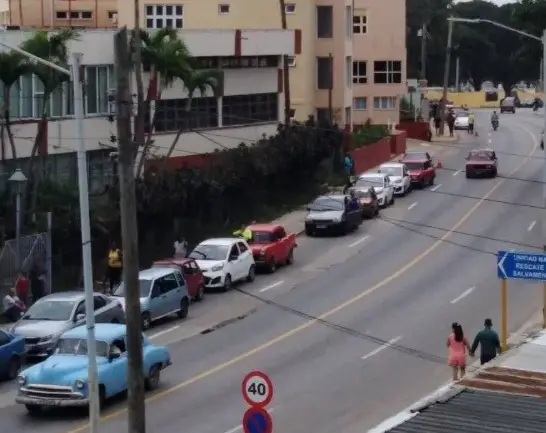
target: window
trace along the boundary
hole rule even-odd
[[[285,14],[294,14],[296,11],[296,4],[294,3],[286,3],[285,6]]]
[[[146,27],[150,29],[169,28],[174,28],[179,29],[183,28],[183,5],[161,5],[155,4],[153,5],[145,5],[145,9]]]
[[[346,86],[350,88],[352,87],[352,58],[351,56],[347,56],[345,61],[346,65],[345,64],[346,78]]]
[[[228,4],[221,4],[219,5],[218,6],[219,14],[221,15],[225,15],[229,13],[230,11],[230,5]]]
[[[352,20],[353,24],[353,28],[352,30],[353,34],[366,34],[367,32],[367,15],[366,11],[361,11],[355,10],[354,13]]]
[[[353,108],[356,110],[366,110],[367,108],[367,98],[365,97],[354,97],[353,100]]]
[[[114,71],[113,66],[89,66],[85,68],[85,82],[86,114],[109,114],[109,102],[108,98],[109,90],[114,87]]]
[[[160,293],[163,294],[167,293],[178,288],[178,282],[174,273],[171,273],[155,281],[160,284],[159,285],[160,289]]]
[[[239,257],[239,251],[237,247],[237,245],[233,245],[233,246],[230,251],[229,255],[229,259],[235,259]]]
[[[116,19],[118,14],[117,15],[117,11],[108,11],[108,19],[112,20]]]
[[[345,19],[346,27],[346,35],[347,39],[350,39],[353,33],[352,28],[353,15],[351,6],[346,6],[346,15]]]
[[[244,243],[240,242],[237,243],[237,244],[241,253],[241,254],[247,251],[248,249],[245,245]]]
[[[90,11],[84,11],[80,12],[80,18],[83,19],[92,19],[93,15],[94,14]]]
[[[327,90],[332,88],[333,82],[333,57],[317,57],[317,88],[320,90]]]
[[[66,11],[57,11],[56,14],[56,18],[59,19],[67,19],[68,15]]]
[[[155,132],[171,132],[181,130],[204,129],[202,128],[218,127],[218,108],[217,99],[213,97],[201,97],[192,99],[190,110],[187,109],[187,99],[169,99],[156,101],[156,114]],[[146,131],[149,131],[149,123],[150,119],[149,114],[145,117],[147,122]]]
[[[353,68],[352,76],[352,80],[353,84],[367,84],[367,61],[353,61],[352,70]]]
[[[265,122],[278,121],[278,93],[265,93],[263,94],[256,94],[229,96],[224,96],[222,99],[223,104],[222,108],[223,124],[225,126],[240,125]]]
[[[396,97],[374,97],[374,109],[383,110],[392,110],[396,108]]]
[[[220,58],[219,65],[218,67],[222,69],[256,68],[275,68],[279,66],[278,56],[243,56],[237,57],[224,57]]]
[[[179,272],[175,272],[176,284],[177,282],[178,287],[184,287],[186,283],[181,273]],[[192,274],[191,268],[190,266],[188,274]]]
[[[374,61],[374,82],[377,84],[398,84],[402,83],[402,61]]]
[[[105,305],[106,307],[106,300],[101,296],[94,296],[94,310],[97,310],[103,308]]]
[[[333,34],[333,6],[316,6],[317,16],[317,38],[332,38]]]
[[[287,56],[287,65],[290,67],[295,67],[296,65],[296,60],[295,56]]]
[[[80,17],[80,12],[76,11],[71,11],[69,14],[71,19],[79,19]]]

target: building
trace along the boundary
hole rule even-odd
[[[117,28],[117,0],[0,0],[0,25],[7,26],[18,26],[24,28],[54,28],[71,27],[94,28]]]
[[[208,68],[216,68],[223,71],[224,79],[219,94],[194,95],[191,107],[187,112],[187,95],[180,81],[162,92],[161,100],[155,101],[156,123],[152,153],[159,156],[167,153],[179,131],[183,131],[171,156],[181,156],[210,152],[218,148],[232,148],[243,142],[254,142],[266,135],[274,134],[283,114],[284,106],[282,92],[281,68],[283,55],[294,55],[296,42],[295,31],[271,30],[182,30],[182,35],[192,54]],[[90,166],[90,171],[108,166],[105,161],[115,148],[110,139],[116,132],[115,124],[108,120],[116,109],[110,98],[115,92],[113,30],[89,30],[81,33],[80,39],[71,43],[70,52],[83,52],[85,112],[84,137],[86,149],[91,152],[89,158],[100,155],[100,161]],[[73,118],[74,104],[68,85],[53,94],[49,102],[48,140],[40,147],[41,155],[57,156],[48,159],[47,168],[57,179],[75,175],[76,123]],[[11,89],[11,114],[18,158],[28,158],[31,154],[37,127],[36,121],[42,111],[42,90],[40,81],[36,77],[27,76]],[[0,34],[8,44],[18,45],[33,32],[11,30]],[[4,150],[6,159],[12,158],[10,147],[6,145]],[[149,85],[149,74],[144,73],[145,88]],[[153,110],[148,110],[148,126],[151,120]]]
[[[377,0],[286,0],[286,12],[288,28],[301,30],[301,52],[290,58],[291,101],[297,120],[305,120],[308,115],[328,116],[330,99],[334,117],[341,123],[362,123],[369,119],[376,123],[384,124],[398,122],[398,98],[406,93],[406,11],[405,2],[396,2],[397,8],[393,8],[393,3]],[[189,1],[173,6],[161,0],[148,0],[140,3],[141,7],[142,27],[155,28],[167,25],[187,29],[281,29],[281,15],[278,0],[241,0],[234,2]],[[133,2],[119,2],[118,19],[120,25],[134,26]]]

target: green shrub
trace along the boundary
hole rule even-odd
[[[367,145],[372,144],[389,135],[389,131],[387,125],[373,125],[368,119],[367,123],[359,127],[353,132],[352,136],[351,145],[351,149],[355,149]]]

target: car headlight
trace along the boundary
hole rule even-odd
[[[83,389],[85,386],[85,381],[79,379],[75,381],[75,387],[78,389]]]
[[[27,378],[23,375],[18,375],[17,377],[17,381],[20,386],[22,386],[26,384],[27,380]]]
[[[224,267],[224,266],[222,263],[221,265],[217,265],[212,267],[211,270],[213,272],[221,271]]]
[[[341,217],[335,217],[334,216],[333,221],[338,222],[342,221],[341,220]]]

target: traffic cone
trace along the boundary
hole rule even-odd
[[[477,138],[479,136],[478,131],[475,131],[474,134]]]
[[[441,162],[442,161],[437,161],[436,168],[440,169],[444,167],[443,166]]]

